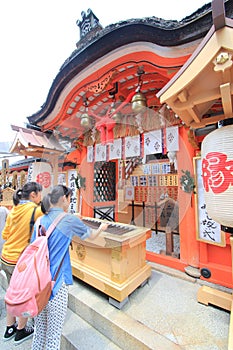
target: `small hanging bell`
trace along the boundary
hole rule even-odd
[[[112,117],[111,117],[116,123],[120,123],[120,122],[122,118],[122,114],[119,112],[118,112],[114,114],[113,114],[116,110],[117,109],[113,108],[112,107],[111,112]]]
[[[141,92],[139,92],[135,94],[132,99],[132,108],[133,112],[138,113],[145,109],[147,107],[147,103],[146,98]]]
[[[85,113],[81,116],[81,120],[80,123],[82,127],[87,128],[91,126],[91,121],[89,115],[86,113]]]

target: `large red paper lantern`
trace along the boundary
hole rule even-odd
[[[202,171],[204,191],[204,196],[208,215],[217,222],[226,227],[233,227],[233,125],[228,125],[215,130],[205,137],[202,143],[201,155],[202,161]]]

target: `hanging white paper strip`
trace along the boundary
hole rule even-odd
[[[109,144],[109,160],[116,159],[121,159],[122,157],[122,140],[120,137],[119,139],[115,139],[113,143],[111,144]]]
[[[145,155],[152,154],[162,153],[162,132],[160,128],[159,130],[149,131],[151,132],[144,133],[144,153]]]
[[[96,162],[101,161],[105,161],[107,160],[106,151],[106,145],[98,144],[96,144],[95,147],[95,160]]]
[[[174,127],[170,127],[166,128],[166,145],[167,151],[178,151],[179,149],[179,137],[178,126],[172,126]]]
[[[135,135],[137,136],[129,137],[125,137],[125,157],[135,157],[140,156],[140,135]]]
[[[92,163],[94,160],[94,150],[93,146],[87,146],[87,163]]]

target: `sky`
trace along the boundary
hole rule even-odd
[[[126,19],[149,17],[153,16],[165,19],[179,20],[191,14],[199,8],[210,1],[206,0],[145,0],[139,3],[122,0],[113,1],[99,0],[22,0],[0,1],[0,28],[1,38],[0,43],[1,47],[0,64],[1,96],[0,119],[1,117],[0,141],[6,141],[13,142],[15,134],[11,129],[11,124],[19,126],[26,126],[27,117],[39,111],[46,100],[51,85],[61,66],[75,49],[80,37],[80,31],[75,21],[82,19],[81,12],[86,12],[90,8],[98,18],[100,23],[104,27]]]

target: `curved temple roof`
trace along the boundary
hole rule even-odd
[[[117,103],[124,101],[130,93],[137,88],[139,81],[139,70],[143,70],[141,90],[147,99],[148,107],[157,112],[161,106],[157,94],[182,67],[195,50],[212,26],[212,17],[211,4],[209,3],[191,15],[180,21],[169,21],[153,17],[124,21],[102,28],[94,14],[89,10],[88,15],[92,14],[95,18],[95,24],[91,30],[81,37],[76,49],[64,63],[54,80],[49,91],[47,99],[40,111],[27,118],[30,124],[39,126],[42,131],[54,130],[54,132],[70,139],[75,139],[84,132],[80,124],[80,119],[85,110],[85,101],[88,101],[88,110],[92,110],[97,116],[102,116],[113,101],[113,96]],[[233,0],[227,0],[224,5],[228,17],[233,17]],[[117,93],[110,94],[116,87],[117,82]],[[78,26],[82,22],[78,21]]]
[[[162,103],[166,102],[179,116],[187,125],[193,128],[201,128],[207,125],[216,123],[221,120],[231,118],[233,113],[232,103],[233,87],[232,89],[233,77],[233,64],[232,60],[233,54],[233,20],[225,17],[224,4],[218,0],[214,0],[212,5],[213,9],[213,25],[197,49],[183,67],[157,95],[160,99]],[[218,103],[218,108],[215,107]]]
[[[65,153],[65,148],[55,139],[53,135],[49,135],[45,133],[38,131],[24,128],[15,126],[12,126],[12,129],[17,132],[14,140],[12,146],[11,144],[10,153],[16,153],[24,155],[43,158],[47,156],[52,157],[55,155],[59,155]]]

